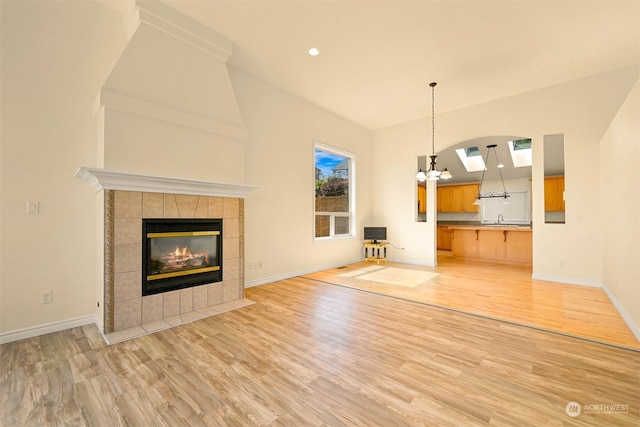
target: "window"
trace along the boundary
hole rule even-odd
[[[508,144],[514,167],[526,167],[532,165],[532,139],[521,139],[517,140],[509,141]]]
[[[472,147],[456,149],[456,152],[467,172],[474,172],[481,171],[485,169],[485,164],[481,154],[479,148],[475,146]]]
[[[353,210],[354,190],[353,181],[355,162],[354,155],[317,143],[314,147],[315,187],[315,206],[314,210],[315,222],[315,238],[327,238],[353,236]]]

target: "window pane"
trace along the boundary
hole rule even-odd
[[[349,213],[349,197],[346,195],[342,195],[340,196],[316,196],[316,207],[316,212],[340,212]]]
[[[350,159],[324,150],[316,149],[315,154],[316,197],[316,212],[349,212],[349,175]]]
[[[316,215],[315,220],[315,237],[330,237],[330,216],[326,215]]]
[[[335,230],[334,235],[349,235],[350,233],[350,228],[349,230],[350,222],[350,218],[348,217],[335,217]]]

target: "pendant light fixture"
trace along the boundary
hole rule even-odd
[[[435,153],[435,96],[434,89],[437,84],[435,81],[429,84],[432,90],[432,116],[431,114],[432,122],[432,155],[428,156],[431,158],[429,168],[425,173],[421,168],[416,176],[417,180],[422,182],[428,179],[428,180],[451,179],[452,176],[446,167],[441,171],[437,169],[436,160],[437,156]]]
[[[478,205],[482,203],[482,199],[491,198],[502,198],[506,199],[511,196],[507,193],[502,174],[502,169],[503,165],[499,162],[497,151],[495,150],[498,144],[491,144],[486,146],[487,150],[485,161],[485,166],[483,170],[481,181],[479,188],[479,192],[473,205]],[[484,181],[485,173],[488,165],[489,153],[493,150],[502,185],[503,189],[503,193],[497,192],[490,192],[482,193],[482,186]]]

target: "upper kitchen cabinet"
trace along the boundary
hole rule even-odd
[[[427,218],[427,190],[426,192],[427,182],[424,180],[417,180],[416,184],[416,200],[414,201],[415,213],[415,217],[417,222],[426,222]],[[416,174],[420,171],[426,171],[426,156],[417,156],[416,169]]]
[[[543,140],[544,148],[544,194],[545,216],[545,223],[565,223],[565,176],[564,153],[564,134],[555,134],[553,135],[545,135]]]
[[[479,206],[474,204],[478,193],[479,185],[477,184],[466,184],[462,185],[458,185],[438,186],[437,192],[438,204],[438,212],[447,213],[475,213],[479,212]]]
[[[462,194],[463,192],[462,201],[462,208],[463,212],[479,212],[479,205],[475,204],[476,200],[479,190],[479,184],[470,184],[462,186]]]
[[[564,176],[554,176],[552,177],[545,177],[544,182],[544,188],[545,212],[565,212],[564,191]]]
[[[417,188],[418,213],[421,214],[426,213],[426,185],[422,183],[418,183]]]

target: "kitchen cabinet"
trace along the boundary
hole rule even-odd
[[[480,258],[496,260],[506,260],[506,237],[505,232],[497,231],[491,231],[487,232],[482,230],[479,232],[478,247],[478,257]]]
[[[544,182],[544,189],[545,211],[565,211],[565,204],[564,197],[565,183],[564,176],[556,176],[552,177],[545,177]]]
[[[418,183],[417,188],[418,210],[419,213],[426,213],[426,186]]]
[[[477,258],[478,256],[478,236],[479,232],[477,229],[457,228],[452,228],[452,254],[455,256]]]
[[[437,226],[437,249],[441,250],[452,251],[452,232],[449,226]]]
[[[451,212],[451,187],[437,187],[437,202],[438,212]]]
[[[479,191],[479,184],[470,184],[462,186],[462,212],[479,212],[479,205],[474,204]]]
[[[528,265],[532,264],[532,232],[512,232],[507,235],[506,244],[506,259],[517,262],[521,262]]]
[[[452,256],[478,261],[527,266],[532,266],[532,233],[530,228],[523,228],[506,226],[502,227],[470,227],[461,226],[457,227],[449,227],[452,231]]]
[[[473,204],[475,203],[478,192],[479,184],[465,184],[461,185],[440,186],[437,188],[438,206],[438,212],[449,213],[475,213],[479,212],[479,207]]]

